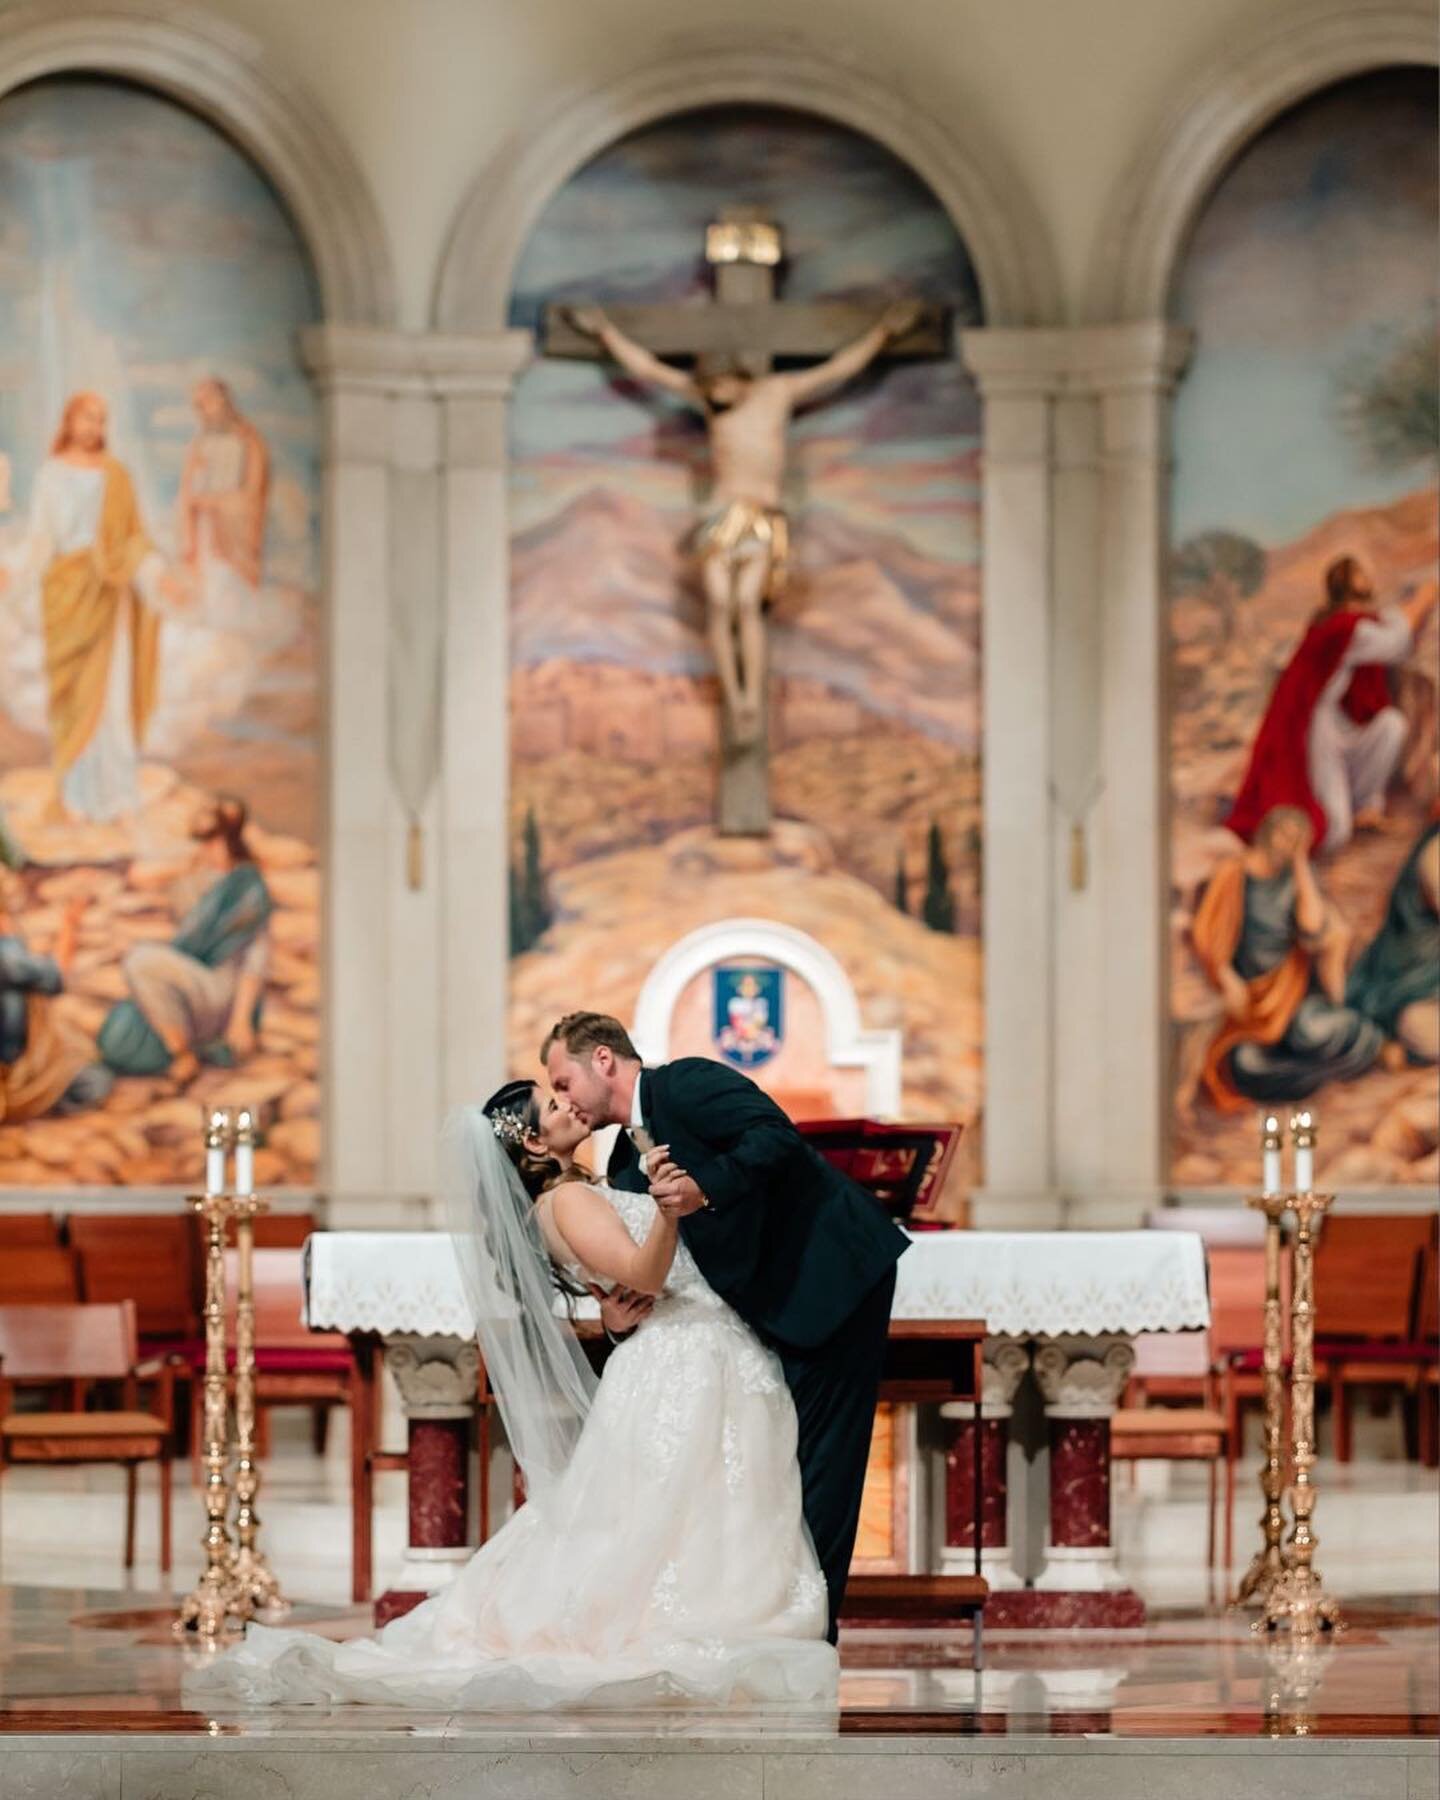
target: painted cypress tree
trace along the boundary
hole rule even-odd
[[[525,855],[524,883],[526,901],[531,924],[531,942],[536,941],[549,927],[553,920],[546,893],[542,862],[539,826],[532,806],[527,810],[524,841]]]
[[[520,876],[513,859],[508,866],[509,951],[512,958],[521,954],[527,946],[525,940],[524,904]]]
[[[894,903],[898,911],[908,915],[908,884],[903,846],[897,853],[894,898]]]
[[[926,887],[921,913],[924,923],[932,930],[954,934],[956,927],[956,903],[950,884],[949,868],[938,822],[932,821],[928,834]]]

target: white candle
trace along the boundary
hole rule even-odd
[[[207,1145],[206,1160],[205,1189],[208,1194],[218,1194],[224,1192],[225,1178],[225,1149],[223,1143],[215,1145]]]
[[[1278,1194],[1282,1190],[1283,1174],[1283,1143],[1279,1118],[1274,1115],[1265,1115],[1262,1129],[1262,1192],[1266,1195]]]
[[[1300,1193],[1312,1193],[1314,1186],[1314,1151],[1315,1135],[1312,1113],[1303,1110],[1292,1118],[1291,1124],[1295,1145],[1295,1188]]]
[[[255,1139],[254,1116],[247,1107],[240,1111],[237,1118],[235,1136],[235,1191],[243,1196],[254,1193],[254,1157]]]

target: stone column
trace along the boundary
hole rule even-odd
[[[509,819],[509,640],[508,413],[514,379],[533,353],[530,334],[519,330],[439,343],[451,349],[443,387],[445,634],[441,816],[445,853],[441,946],[440,1091],[444,1109],[472,1100],[503,1080],[506,1070]]]
[[[1166,1105],[1164,747],[1165,596],[1163,566],[1168,519],[1169,397],[1189,349],[1189,333],[1160,321],[1067,330],[976,330],[961,333],[961,355],[981,387],[985,410],[982,498],[985,770],[986,1180],[973,1209],[980,1225],[1134,1225],[1160,1194]]]
[[[1008,1479],[1009,1423],[1016,1391],[1031,1361],[1025,1345],[1013,1339],[995,1338],[985,1341],[980,1415],[982,1504],[981,1513],[981,1571],[993,1591],[1022,1585],[1011,1564],[1008,1536]],[[973,1573],[974,1458],[975,1403],[958,1401],[941,1404],[941,1417],[955,1423],[946,1451],[945,1536],[940,1567],[944,1574],[967,1575]]]
[[[404,1334],[385,1339],[385,1363],[395,1378],[407,1419],[408,1530],[405,1559],[397,1578],[375,1602],[375,1620],[380,1626],[403,1613],[450,1580],[474,1552],[470,1539],[470,1439],[479,1370],[479,1350],[474,1340]]]
[[[1046,332],[980,329],[960,333],[960,354],[981,388],[984,410],[982,494],[982,603],[984,863],[982,889],[985,983],[985,1183],[974,1204],[975,1224],[1047,1226],[1056,1222],[1049,1080],[1051,1022],[1049,799],[1052,373]]]
[[[1035,1584],[1037,1589],[1070,1593],[1123,1592],[1111,1537],[1110,1421],[1134,1366],[1133,1344],[1124,1336],[1064,1336],[1040,1340],[1033,1357],[1034,1371],[1044,1400],[1050,1440],[1050,1515],[1045,1566]]]
[[[1189,332],[1157,321],[1113,328],[1104,334],[1105,358],[1093,376],[1100,404],[1104,706],[1101,742],[1104,789],[1100,804],[1100,853],[1104,868],[1102,961],[1105,1007],[1100,1105],[1106,1151],[1103,1185],[1112,1209],[1105,1223],[1140,1223],[1145,1208],[1158,1204],[1165,1182],[1164,1149],[1168,1111],[1169,844],[1167,826],[1166,666],[1168,650],[1165,556],[1169,533],[1170,395],[1192,344]],[[1114,1202],[1132,1197],[1127,1217],[1117,1217]]]
[[[506,918],[507,647],[506,404],[513,375],[530,353],[528,333],[508,332],[471,339],[326,326],[305,334],[305,361],[325,401],[327,423],[326,506],[329,751],[328,758],[326,1168],[333,1224],[392,1224],[398,1196],[434,1193],[434,1122],[449,1107],[486,1091],[503,1073]],[[391,775],[392,735],[408,723],[394,715],[388,669],[406,638],[407,615],[423,607],[439,617],[441,648],[407,685],[409,714],[439,714],[440,768],[421,815],[422,880],[412,887],[407,852],[410,823]]]
[[[436,1119],[436,883],[412,892],[405,871],[406,822],[389,771],[387,668],[394,568],[432,563],[425,519],[393,503],[397,482],[436,482],[437,438],[432,409],[416,379],[416,339],[395,332],[321,325],[305,334],[301,347],[326,415],[326,608],[328,831],[324,861],[326,985],[326,1070],[324,1074],[324,1184],[332,1198],[329,1222],[378,1222],[373,1211],[395,1195],[426,1192],[434,1183],[434,1133],[418,1122]],[[422,542],[406,542],[417,528]]]

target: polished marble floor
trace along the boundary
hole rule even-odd
[[[1322,1464],[1317,1515],[1324,1578],[1344,1602],[1347,1630],[1309,1654],[1254,1640],[1247,1619],[1214,1602],[1202,1563],[1204,1484],[1189,1472],[1147,1466],[1117,1489],[1116,1527],[1122,1570],[1147,1599],[1151,1620],[1141,1633],[988,1633],[984,1671],[971,1671],[968,1632],[847,1632],[839,1710],[802,1717],[748,1710],[486,1717],[347,1708],[211,1718],[183,1707],[178,1685],[192,1647],[176,1646],[168,1630],[174,1600],[155,1586],[153,1493],[142,1493],[141,1565],[128,1588],[119,1569],[122,1504],[113,1475],[11,1470],[0,1495],[0,1800],[29,1796],[303,1796],[524,1795],[753,1796],[755,1800],[1004,1795],[1007,1800],[1264,1794],[1320,1800],[1434,1800],[1440,1684],[1440,1512],[1436,1476],[1401,1461],[1385,1420],[1365,1420],[1359,1460],[1344,1470]],[[297,1604],[295,1621],[337,1637],[368,1628],[367,1613],[346,1604],[344,1444],[322,1461],[309,1454],[299,1418],[279,1431],[260,1507],[273,1562]],[[384,1477],[378,1511],[377,1567],[395,1566],[403,1533],[403,1480]],[[176,1492],[180,1573],[198,1569],[199,1501],[182,1481]],[[1256,1497],[1242,1494],[1236,1508],[1242,1549],[1255,1529]]]

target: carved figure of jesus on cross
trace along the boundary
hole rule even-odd
[[[944,352],[944,321],[940,309],[903,299],[880,310],[853,301],[784,303],[774,297],[782,241],[776,225],[751,209],[728,209],[707,231],[706,256],[715,273],[716,300],[706,304],[629,305],[606,311],[584,304],[551,307],[546,318],[546,351],[553,356],[609,356],[632,376],[687,400],[705,416],[712,463],[711,504],[695,540],[711,645],[722,695],[721,832],[762,836],[770,827],[767,739],[768,652],[764,614],[784,588],[790,532],[782,501],[788,423],[795,411],[841,386],[883,354],[933,356]],[[809,368],[775,372],[776,358],[824,357]],[[667,355],[692,359],[693,368],[663,360]]]

